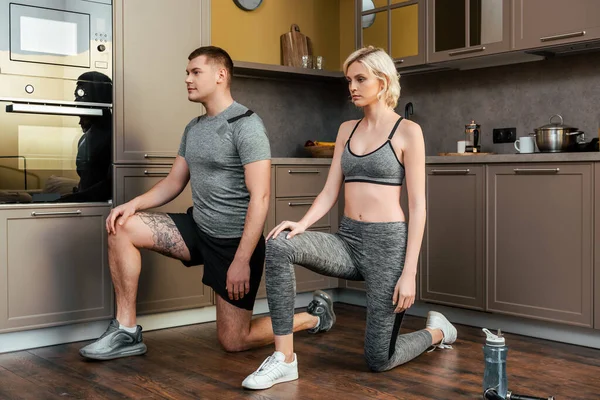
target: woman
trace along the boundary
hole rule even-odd
[[[266,389],[274,384],[298,379],[297,360],[293,348],[293,319],[295,290],[294,263],[324,275],[353,280],[365,280],[367,295],[367,323],[364,348],[367,364],[372,371],[385,371],[411,360],[433,346],[445,348],[456,340],[457,331],[441,313],[429,312],[425,330],[398,335],[404,313],[415,301],[417,264],[426,216],[425,199],[425,156],[423,136],[418,124],[404,119],[394,112],[400,93],[399,77],[392,60],[383,50],[369,46],[352,53],[343,65],[353,103],[365,113],[361,120],[344,122],[339,129],[332,163],[325,186],[305,216],[298,222],[283,221],[267,236],[266,265],[266,285],[275,338],[276,351],[252,374],[243,381],[242,386],[249,389]],[[337,234],[305,231],[328,212],[335,204],[343,181],[345,185],[345,205],[344,214]],[[319,330],[329,330],[335,321],[331,300],[324,292],[309,305],[320,316]],[[400,195],[405,179],[408,187],[410,223],[405,223],[405,215],[400,205]]]

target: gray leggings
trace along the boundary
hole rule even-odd
[[[270,312],[275,335],[285,335],[293,333],[293,323],[295,288],[294,263],[323,275],[358,281],[364,280],[366,284],[367,308],[367,323],[364,348],[366,361],[370,369],[377,371],[385,371],[409,361],[421,354],[431,346],[432,336],[425,330],[399,335],[400,327],[404,313],[395,314],[392,302],[395,286],[403,270],[407,241],[407,224],[403,222],[370,223],[353,220],[344,216],[337,234],[308,231],[289,239],[284,238],[288,232],[283,232],[274,240],[268,240],[266,251],[266,285]]]

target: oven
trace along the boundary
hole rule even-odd
[[[107,202],[112,199],[112,111],[113,95],[112,72],[112,8],[110,0],[40,0],[14,1],[0,0],[0,103],[0,205],[37,202],[56,203]]]

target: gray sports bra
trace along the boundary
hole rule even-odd
[[[341,167],[345,178],[344,182],[366,182],[376,184],[399,186],[403,184],[405,173],[405,168],[397,157],[391,143],[391,140],[400,122],[404,118],[400,117],[394,126],[386,142],[375,150],[364,155],[357,155],[353,153],[350,147],[350,141],[355,131],[362,120],[359,120],[349,137],[341,157]]]

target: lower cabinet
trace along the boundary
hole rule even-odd
[[[105,221],[110,211],[110,206],[87,205],[65,206],[29,206],[25,207],[0,209],[0,332],[4,332],[47,327],[111,318],[114,314],[112,288],[107,256],[107,234],[105,228]]]
[[[421,289],[420,296],[422,300],[429,302],[482,310],[484,306],[484,280],[485,260],[484,256],[485,230],[484,217],[485,165],[433,165],[426,168],[427,207],[427,217],[423,243],[420,275]]]
[[[595,298],[594,309],[595,313],[594,320],[594,326],[596,329],[600,329],[600,163],[595,163],[594,180],[594,185],[595,189],[594,204],[595,226],[594,241],[595,247],[594,252],[595,256],[594,267],[594,275],[595,279],[594,292],[594,300]]]
[[[488,219],[487,252],[487,311],[589,327],[593,326],[593,253],[594,239],[593,164],[560,163],[555,164],[492,165],[487,167],[487,213]]]
[[[138,314],[145,314],[202,307],[213,304],[212,299],[213,293],[210,288],[202,284],[203,266],[186,267],[179,261],[148,250],[141,250],[142,260],[142,267],[138,290],[137,305]],[[147,166],[145,167],[116,167],[116,184],[115,199],[117,205],[122,204],[149,190],[169,173],[170,167]],[[162,207],[147,211],[183,213],[193,204],[189,184],[182,193],[174,200]]]

